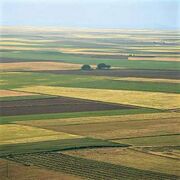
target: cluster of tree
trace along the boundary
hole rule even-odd
[[[101,63],[97,65],[96,69],[101,70],[107,70],[111,68],[111,66],[104,63]],[[83,70],[93,70],[93,69],[90,65],[86,64],[85,64],[80,68]]]

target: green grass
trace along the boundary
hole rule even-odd
[[[107,59],[90,57],[74,55],[59,53],[61,52],[51,51],[20,51],[17,53],[7,52],[3,52],[1,57],[12,58],[25,59],[30,60],[28,59],[35,60],[51,60],[67,62],[71,63],[84,64],[91,64],[106,63],[111,65],[111,66],[128,68],[139,69],[162,69],[179,70],[180,64],[179,62],[151,61],[131,61],[119,59]]]
[[[165,135],[161,136],[145,137],[131,138],[119,140],[119,142],[125,143],[137,146],[180,146],[180,134],[175,134],[177,135]]]
[[[73,75],[62,75],[58,74],[42,73],[38,73],[23,72],[19,73],[1,73],[1,79],[6,83],[0,85],[0,89],[11,89],[18,88],[26,86],[45,85],[55,86],[70,87],[90,88],[103,89],[124,90],[148,91],[153,92],[163,92],[176,93],[180,93],[180,85],[178,84],[164,83],[148,82],[144,82],[124,81],[117,81],[112,79],[114,78],[106,77],[95,76]]]
[[[49,98],[55,97],[56,96],[46,95],[32,95],[30,96],[18,96],[4,97],[0,97],[0,101],[6,101],[21,100],[36,99],[40,99]]]
[[[82,112],[64,113],[47,114],[29,115],[10,116],[1,116],[0,120],[0,124],[3,124],[12,123],[16,121],[23,121],[36,120],[40,120],[57,119],[69,118],[86,117],[104,116],[122,115],[133,114],[138,114],[151,113],[164,112],[161,110],[151,109],[145,108],[142,108],[138,109],[134,109],[116,110],[96,111]]]
[[[9,155],[16,154],[31,153],[38,152],[57,151],[63,150],[78,149],[84,148],[103,147],[126,147],[129,145],[114,143],[109,141],[97,139],[89,138],[80,138],[78,139],[72,139],[60,140],[48,141],[29,143],[14,144],[8,145],[0,145],[0,157],[6,156]]]

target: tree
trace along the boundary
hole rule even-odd
[[[85,64],[80,68],[83,70],[91,70],[92,69],[90,65]]]
[[[101,63],[97,65],[97,69],[102,70],[106,70],[111,68],[111,66],[109,65],[104,64],[106,63]]]

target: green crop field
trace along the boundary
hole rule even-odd
[[[0,64],[0,157],[4,164],[2,171],[0,163],[0,177],[17,180],[22,179],[40,179],[39,171],[46,172],[50,174],[61,174],[60,179],[67,176],[67,180],[80,179],[123,179],[128,180],[165,179],[174,180],[179,178],[180,145],[179,141],[180,131],[179,108],[180,78],[179,73],[180,63],[178,31],[152,30],[92,29],[48,28],[47,29],[22,27],[18,29],[14,27],[3,27],[0,43],[1,51]],[[110,64],[110,69],[101,70],[95,67],[100,63]],[[81,70],[83,64],[91,65],[92,70]],[[19,175],[16,169],[21,166],[24,174]]]
[[[180,142],[179,144],[180,138],[180,134],[174,134],[176,135],[172,134],[173,135],[169,134],[169,135],[158,136],[148,137],[143,137],[137,138],[139,137],[135,138],[123,139],[119,140],[119,142],[127,143],[128,144],[132,144],[138,146],[180,146]]]
[[[61,75],[57,74],[25,72],[15,73],[3,72],[5,73],[1,73],[1,79],[2,79],[4,83],[0,84],[0,88],[3,89],[12,89],[26,86],[39,85],[51,85],[55,86],[72,87],[88,88],[97,89],[128,90],[148,91],[153,92],[167,92],[178,93],[180,92],[179,88],[180,86],[178,83],[176,84],[168,82],[162,82],[158,83],[152,82],[138,82],[121,80],[117,80],[116,81],[114,77],[109,77],[105,76],[101,77],[100,76],[96,76],[70,75]]]
[[[126,59],[119,59],[121,60],[116,59],[112,59],[88,57],[84,57],[76,55],[74,56],[66,54],[65,55],[57,52],[52,51],[52,52],[43,51],[41,52],[27,51],[23,51],[19,53],[11,53],[11,51],[9,52],[3,52],[2,56],[6,58],[20,59],[26,59],[23,61],[33,61],[40,60],[42,61],[51,59],[53,61],[65,62],[69,63],[86,64],[97,64],[103,62],[111,65],[117,67],[125,68],[142,69],[159,69],[174,70],[178,70],[179,68],[179,62],[161,61],[142,61],[144,60],[138,61],[129,61]]]

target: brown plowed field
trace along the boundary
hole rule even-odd
[[[122,77],[137,77],[150,78],[154,78],[171,79],[180,79],[180,72],[176,70],[152,70],[144,69],[146,70],[138,69],[113,69],[111,70],[94,70],[90,71],[74,70],[57,70],[37,71],[40,72],[50,73],[57,74],[67,74],[82,75],[86,75],[103,76]]]
[[[85,100],[73,98],[63,97],[59,97],[55,98],[38,99],[28,100],[23,100],[5,101],[1,101],[0,104],[0,115],[5,116],[19,115],[36,114],[58,113],[71,112],[77,112],[92,111],[111,110],[120,109],[124,109],[137,108],[133,106],[123,105],[122,105],[107,103],[95,101]]]

